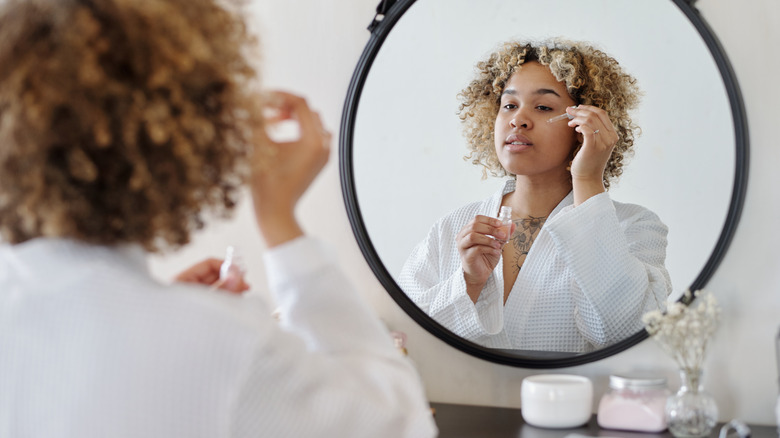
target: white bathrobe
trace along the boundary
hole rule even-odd
[[[654,213],[641,206],[612,201],[607,193],[598,194],[575,208],[572,192],[558,204],[544,224],[530,250],[508,298],[504,305],[503,258],[498,264],[489,278],[476,304],[467,296],[461,261],[456,242],[456,234],[477,215],[497,216],[503,196],[515,190],[515,180],[508,180],[503,189],[488,199],[467,205],[440,219],[407,259],[399,278],[399,285],[418,306],[435,320],[459,336],[490,348],[562,352],[587,352],[613,344],[642,330],[641,316],[647,311],[664,307],[665,300],[671,291],[671,282],[665,266],[667,228]]]
[[[300,238],[266,252],[266,270],[282,314],[282,324],[271,318],[272,309],[260,296],[240,296],[187,284],[163,285],[154,280],[146,269],[144,252],[138,247],[109,248],[56,239],[39,239],[13,246],[0,246],[0,437],[148,438],[289,437],[422,437],[433,437],[437,432],[416,371],[394,347],[385,328],[332,262],[334,258],[312,239]]]

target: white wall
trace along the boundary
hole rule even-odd
[[[780,185],[780,149],[776,144],[776,119],[779,115],[780,88],[775,77],[780,68],[777,46],[780,41],[780,4],[775,0],[732,1],[726,0],[701,0],[696,4],[719,38],[737,73],[748,111],[751,140],[750,178],[747,198],[740,225],[728,254],[708,285],[723,305],[722,323],[708,359],[704,383],[718,401],[722,419],[739,418],[753,423],[774,424],[774,407],[777,391],[774,337],[780,323],[780,241],[780,196],[775,192]],[[300,91],[322,112],[326,124],[336,133],[349,80],[369,35],[365,28],[373,17],[377,0],[262,0],[252,6],[257,15],[253,22],[261,29],[265,84]],[[343,205],[338,175],[337,150],[334,142],[331,162],[302,202],[299,212],[307,231],[333,244],[347,273],[391,327],[409,333],[409,353],[418,366],[431,401],[519,407],[520,381],[527,375],[540,372],[497,365],[462,354],[422,330],[396,306],[372,274],[354,241]],[[198,236],[193,245],[178,254],[149,260],[154,274],[166,279],[200,257],[222,255],[225,245],[239,243],[247,258],[258,263],[248,277],[257,289],[262,290],[264,275],[258,261],[262,248],[247,205],[243,206],[234,220],[213,227]],[[609,373],[638,368],[655,368],[675,376],[675,367],[650,340],[611,358],[588,365],[561,370],[593,377],[598,391],[603,391]]]

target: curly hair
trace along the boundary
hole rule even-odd
[[[557,80],[565,83],[567,91],[576,103],[590,105],[604,109],[615,126],[619,139],[606,166],[603,178],[604,186],[609,189],[610,181],[622,175],[624,159],[631,152],[635,137],[640,131],[627,113],[638,105],[640,93],[635,78],[624,72],[616,60],[598,49],[582,43],[553,40],[544,43],[508,42],[477,64],[476,78],[458,94],[460,101],[458,115],[462,122],[470,153],[465,157],[474,164],[484,166],[483,175],[504,176],[510,175],[501,165],[496,154],[494,140],[494,124],[499,110],[501,94],[509,78],[526,62],[535,61],[548,67]]]
[[[258,77],[245,55],[256,44],[239,15],[239,3],[221,6],[214,0],[7,0],[0,8],[0,237],[13,244],[39,237],[70,238],[101,245],[139,244],[151,253],[188,244],[191,232],[204,226],[205,211],[224,218],[232,212],[249,171],[247,157],[251,150],[252,126],[263,123],[258,104],[246,95],[246,90]]]

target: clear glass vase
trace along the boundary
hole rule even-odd
[[[702,437],[709,436],[718,419],[718,409],[713,397],[703,389],[701,381],[702,371],[698,370],[682,369],[680,373],[681,379],[681,386],[677,393],[670,396],[666,404],[666,417],[669,430],[675,437]]]

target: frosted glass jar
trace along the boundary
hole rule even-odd
[[[670,393],[667,387],[666,378],[642,375],[610,375],[610,388],[600,400],[597,415],[598,425],[603,428],[645,432],[661,432],[667,428],[665,413],[665,405]]]

